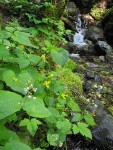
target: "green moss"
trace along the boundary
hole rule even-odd
[[[110,8],[105,10],[104,15],[104,16],[108,16],[113,14],[113,6]]]
[[[113,115],[113,106],[111,106],[108,108],[112,115]]]
[[[67,68],[71,70],[72,70],[72,71],[77,69],[77,65],[73,60],[69,59],[67,63],[65,64],[65,68]]]
[[[59,76],[61,82],[64,83],[64,84],[66,88],[65,88],[67,93],[70,95],[77,97],[82,94],[83,94],[82,80],[81,77],[71,71],[70,69],[64,68],[65,69],[61,69],[56,72],[58,72],[58,76]]]
[[[98,7],[98,5],[94,5],[92,9],[91,10],[90,14],[97,20],[100,20],[102,18],[104,11],[103,9]]]

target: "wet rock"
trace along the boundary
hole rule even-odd
[[[95,49],[98,55],[102,55],[111,54],[113,51],[112,47],[104,41],[98,41],[95,45]]]
[[[97,42],[99,40],[103,40],[104,39],[103,30],[102,29],[97,27],[92,26],[87,30],[86,34],[86,38],[94,42]]]
[[[73,42],[73,35],[71,34],[66,34],[66,37],[65,37],[67,41],[72,42]]]
[[[70,53],[75,53],[77,49],[76,45],[74,44],[72,43],[74,42],[67,42],[69,43],[65,44],[64,48]]]
[[[75,15],[76,11],[76,6],[74,2],[68,2],[67,5],[67,9],[66,7],[68,14],[68,15],[73,16]]]
[[[102,103],[102,102],[96,99],[94,102],[95,105],[89,104],[88,109],[91,112],[95,112],[95,120],[97,124],[97,127],[93,130],[92,134],[93,132],[93,141],[96,146],[100,149],[105,150],[112,150],[113,148],[113,116],[110,115],[106,112],[105,107]],[[95,107],[96,106],[98,107]]]
[[[105,60],[105,57],[103,56],[99,56],[99,60],[102,62],[106,61]]]
[[[90,22],[90,25],[94,25],[96,23],[93,17],[89,14],[85,14],[82,16]]]
[[[110,54],[106,55],[106,59],[109,63],[113,64],[113,55],[108,55]]]
[[[101,82],[101,77],[99,75],[95,75],[95,81],[97,82]]]
[[[88,80],[96,78],[95,77],[95,76],[94,72],[87,72],[86,75],[86,77]]]
[[[78,5],[81,10],[82,8],[82,12],[84,8],[85,11],[88,11],[91,6],[92,8],[92,6],[95,1],[95,0],[94,1],[88,0],[77,0],[75,1],[77,5]]]
[[[101,102],[101,100],[100,102],[97,98],[95,101],[94,99],[94,103],[95,105],[89,104],[88,109],[90,112],[95,112],[95,120],[98,126],[100,123],[104,118],[107,114],[106,110],[105,112],[105,107]],[[94,106],[96,105],[97,107]]]
[[[90,63],[88,62],[86,63],[87,67],[92,68],[98,68],[99,67],[98,64]]]
[[[76,23],[65,17],[62,17],[62,19],[65,24],[66,29],[69,29],[73,31],[76,31],[76,27],[75,29]]]
[[[71,59],[76,62],[77,62],[81,59],[79,54],[75,54],[73,53],[69,55],[70,59]]]
[[[106,115],[103,120],[102,120],[98,126],[93,132],[94,143],[98,146],[97,147],[103,150],[112,150],[113,148],[113,117],[110,115]]]
[[[77,49],[76,47],[76,53],[80,54],[80,56],[85,56],[96,55],[93,45],[85,44],[87,45],[81,45],[83,46],[76,45]]]
[[[87,92],[91,90],[93,85],[92,86],[92,82],[91,81],[87,81],[83,84],[83,88],[84,92]]]

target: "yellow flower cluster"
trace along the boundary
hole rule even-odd
[[[52,81],[45,81],[43,85],[47,88],[49,88],[49,86],[51,82]]]
[[[41,57],[41,58],[44,62],[46,59],[46,55],[44,53]]]
[[[65,101],[67,96],[67,95],[63,93],[62,92],[61,96]]]
[[[19,80],[18,79],[14,77],[13,79],[15,82],[19,82]]]
[[[49,78],[51,78],[55,75],[52,74],[51,73],[48,77]]]

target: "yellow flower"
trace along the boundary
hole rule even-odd
[[[40,71],[40,74],[44,74],[44,71]]]
[[[18,79],[14,77],[13,79],[15,82],[19,82],[19,80]]]
[[[45,81],[43,85],[47,88],[49,88],[49,86],[51,82],[52,81]]]
[[[46,55],[44,53],[41,57],[44,62],[46,58]]]
[[[51,74],[47,77],[50,78],[54,76],[55,75]]]
[[[67,96],[67,95],[63,93],[62,92],[61,96],[65,101]]]

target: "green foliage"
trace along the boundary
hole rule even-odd
[[[83,93],[82,80],[83,79],[76,74],[74,73],[69,69],[65,68],[64,69],[58,70],[58,75],[61,81],[62,82],[66,85],[64,86],[67,87],[66,93],[67,91],[67,93],[77,97],[79,95]]]
[[[68,59],[69,54],[68,53],[66,50],[61,50],[63,51],[58,52],[54,50],[52,50],[51,53],[51,55],[54,61],[61,66],[64,66]]]
[[[21,109],[22,101],[22,97],[19,95],[12,92],[1,90],[0,91],[0,119],[3,119],[7,117],[20,110]]]
[[[65,65],[65,68],[67,68],[73,71],[77,69],[77,65],[73,60],[69,59]]]
[[[110,8],[105,10],[104,13],[104,17],[108,16],[113,14],[113,6]]]
[[[62,22],[49,18],[45,18],[38,20],[34,14],[26,14],[31,22],[33,21],[36,26],[34,27],[22,27],[18,24],[12,23],[8,23],[4,28],[2,27],[0,31],[0,129],[0,140],[1,150],[13,150],[17,149],[26,150],[41,150],[42,147],[46,149],[50,146],[62,147],[67,135],[72,134],[77,134],[79,133],[88,138],[92,139],[91,131],[89,130],[89,126],[94,126],[95,122],[90,114],[85,114],[81,109],[75,100],[75,96],[82,94],[82,82],[79,76],[74,74],[71,70],[73,70],[76,65],[68,58],[68,53],[65,49],[61,48],[62,42],[65,43],[63,36],[65,32]],[[7,4],[8,6],[11,2],[15,2],[13,4],[14,9],[9,11],[19,10],[21,8],[23,12],[23,3],[28,4],[31,4],[27,1],[21,0],[20,2],[14,1],[8,1]],[[49,3],[44,3],[45,7],[49,5]],[[19,4],[22,3],[22,6]],[[68,67],[69,69],[65,68]]]
[[[101,7],[100,9],[96,3],[91,10],[90,14],[97,20],[100,20],[102,18],[104,11]]]
[[[20,122],[19,126],[27,126],[27,129],[32,136],[34,136],[38,128],[38,125],[42,124],[40,121],[35,118],[34,118],[30,120],[29,119],[25,119]]]
[[[8,143],[6,143],[6,145],[1,149],[4,150],[9,150],[7,149],[14,150],[16,149],[21,150],[32,150],[30,147],[18,141],[12,141]]]

